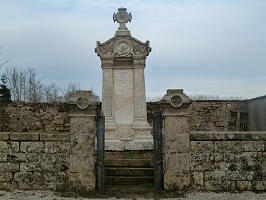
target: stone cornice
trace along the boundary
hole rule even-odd
[[[95,49],[95,51],[99,57],[103,60],[110,60],[115,58],[124,57],[130,57],[134,59],[146,59],[146,58],[149,54],[150,51],[151,53],[151,49],[149,45],[149,40],[144,43],[129,35],[127,36],[119,36],[116,35],[103,43],[98,42],[97,40],[97,45]]]

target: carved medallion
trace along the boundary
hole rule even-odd
[[[118,54],[121,56],[126,56],[129,52],[129,47],[126,43],[122,43],[118,45]]]
[[[116,45],[114,46],[115,52],[118,56],[123,57],[129,57],[129,54],[132,53],[133,49],[132,45],[130,44],[130,40],[125,39],[121,39],[123,40],[118,41]]]
[[[89,106],[89,102],[87,98],[85,97],[79,97],[77,101],[77,107],[81,109],[85,109]]]
[[[174,95],[173,97],[172,95],[171,101],[171,105],[176,108],[181,106],[182,104],[182,97],[178,95]]]

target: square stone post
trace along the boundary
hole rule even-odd
[[[188,106],[191,104],[192,100],[184,94],[182,89],[170,89],[172,90],[167,90],[167,94],[163,97],[160,103],[163,109],[164,123],[164,127],[163,132],[165,136],[165,168],[166,166],[164,177],[164,188],[167,189],[183,190],[191,185],[190,165],[190,161],[189,132],[189,119]]]
[[[69,180],[69,190],[76,192],[87,192],[95,189],[95,155],[95,118],[97,114],[97,107],[98,103],[91,91],[84,91],[78,90],[74,96],[69,99],[68,103],[70,107],[70,157]]]

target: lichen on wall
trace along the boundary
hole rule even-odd
[[[67,132],[70,130],[69,113],[69,106],[65,103],[57,103],[53,104],[43,103],[10,103],[5,109],[6,114],[5,118],[7,125],[2,128],[2,131],[7,131],[14,132],[12,131],[27,132],[41,131],[48,132]]]
[[[189,122],[191,131],[235,131],[236,129],[237,111],[238,107],[245,108],[245,101],[233,101],[213,100],[204,100],[200,101],[194,101],[187,110],[190,114]],[[246,130],[246,114],[242,113],[240,116],[241,123],[240,124],[240,130],[242,131]]]

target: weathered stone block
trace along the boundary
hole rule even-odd
[[[253,180],[254,178],[255,172],[253,171],[226,171],[226,180],[232,181],[235,180],[242,181],[246,181]]]
[[[0,182],[0,190],[3,190],[12,191],[16,189],[16,183],[14,182]]]
[[[12,154],[8,153],[0,153],[0,162],[21,162],[25,161],[25,154],[23,153],[16,153]]]
[[[69,190],[68,174],[67,172],[63,171],[59,172],[57,172],[56,175],[56,191],[62,191],[64,192]]]
[[[237,181],[236,189],[242,191],[252,190],[252,182],[250,181]]]
[[[266,161],[266,152],[257,152],[257,161],[262,161],[262,162]]]
[[[21,152],[34,153],[44,153],[44,142],[39,142],[35,141],[37,142],[21,142],[21,147],[20,145]]]
[[[25,157],[25,158],[26,159],[21,161],[28,162],[39,162],[38,154],[36,153],[24,153]]]
[[[201,153],[192,153],[191,156],[191,161],[194,162],[201,162],[212,161],[214,160],[213,153],[209,152],[205,152]]]
[[[19,163],[0,163],[0,172],[14,172],[19,171]]]
[[[252,184],[254,184],[253,187],[253,189],[260,191],[265,191],[266,189],[266,181],[256,181]]]
[[[257,132],[259,131],[253,132],[239,132],[235,131],[229,132],[231,131],[226,132],[218,131],[193,131],[192,133],[191,131],[190,138],[192,140],[202,140],[207,141],[205,140],[214,141],[222,141],[220,140],[228,141],[232,140],[233,141],[265,141],[266,139],[266,132]]]
[[[166,159],[166,169],[167,171],[171,171],[184,172],[189,171],[190,163],[191,158],[190,153],[167,153],[165,157]]]
[[[214,163],[215,169],[215,170],[228,171],[228,170],[231,171],[235,171],[239,169],[236,162],[216,162]]]
[[[205,171],[204,174],[205,172],[205,176],[204,180],[216,180],[220,181],[225,180],[225,171]]]
[[[86,173],[93,172],[95,167],[95,163],[94,154],[71,154],[70,157],[70,172],[82,172]]]
[[[26,141],[34,141],[39,140],[39,135],[40,133],[24,132],[13,132],[15,133],[11,133],[10,136],[10,140]]]
[[[181,173],[173,172],[166,171],[164,175],[164,188],[167,189],[175,190],[184,191],[190,187],[191,185],[191,181],[190,174],[185,173]]]
[[[192,172],[192,176],[193,184],[194,188],[199,189],[204,189],[204,173],[202,172]]]
[[[0,141],[0,153],[14,153],[19,152],[19,142],[4,141]]]
[[[53,153],[51,154],[56,153],[68,153],[69,151],[69,142],[45,142],[44,152],[46,153],[50,153],[48,154]]]
[[[215,153],[213,154],[214,160],[215,162],[222,161],[223,161],[224,155],[224,153]]]
[[[56,188],[56,183],[54,182],[47,181],[48,173],[38,172],[18,172],[14,174],[14,179],[17,183],[18,187],[18,189],[28,189],[45,190],[43,189],[50,190],[55,190]],[[54,176],[54,174],[50,175],[53,176]]]
[[[240,171],[258,171],[262,170],[262,164],[260,162],[256,161],[246,161],[244,162],[236,162],[236,169]]]
[[[207,191],[231,191],[236,189],[236,181],[222,181],[212,180],[208,180],[210,181],[205,181],[205,186]]]
[[[39,153],[41,154],[38,154],[37,158],[37,162],[45,162],[58,163],[62,162],[63,163],[69,163],[69,154],[65,153],[48,154],[44,153]]]
[[[0,182],[11,182],[13,179],[13,173],[11,172],[0,172]]]
[[[86,192],[95,190],[95,180],[96,182],[95,175],[92,173],[70,173],[69,176],[69,190],[75,192]]]
[[[241,141],[242,149],[244,151],[250,152],[251,151],[255,151],[253,152],[260,151],[264,151],[264,141]]]
[[[240,152],[238,153],[224,153],[224,161],[229,162],[249,162],[256,161],[258,157],[257,156],[257,152],[246,152],[240,153]]]
[[[47,141],[63,141],[67,142],[70,141],[70,133],[41,133],[40,136],[40,140]]]
[[[191,150],[194,152],[213,152],[213,141],[192,141],[190,142],[191,146]]]
[[[171,115],[169,116],[165,116],[165,132],[166,134],[173,133],[178,133],[180,134],[185,133],[189,133],[189,124],[188,117],[184,116],[177,116]],[[173,140],[175,139],[174,137]]]
[[[173,133],[169,134],[166,134],[165,137],[165,151],[168,153],[173,152],[188,153],[189,151],[189,134],[185,133],[186,134],[174,134],[176,139],[177,140],[170,140],[170,135],[173,135]]]
[[[70,125],[71,129],[70,133],[76,135],[87,133],[94,133],[94,125],[95,121],[94,116],[82,115],[76,115],[72,117],[71,117],[70,121]],[[94,137],[94,134],[91,136]]]
[[[210,170],[214,170],[215,169],[214,162],[212,161],[205,161],[207,162],[199,163],[191,162],[191,170],[200,171]]]
[[[71,135],[70,147],[70,151],[71,153],[75,153],[79,154],[86,153],[86,152],[94,150],[95,146],[94,136],[94,132],[86,134],[83,134]]]
[[[9,138],[10,132],[0,132],[0,141],[5,140],[9,140]]]
[[[241,152],[241,142],[239,141],[215,141],[214,144],[214,148],[215,152]]]
[[[21,162],[20,165],[20,171],[22,172],[26,171],[24,172],[40,172],[55,171],[56,169],[55,170],[55,166],[54,164],[50,162],[34,163],[29,163]]]

